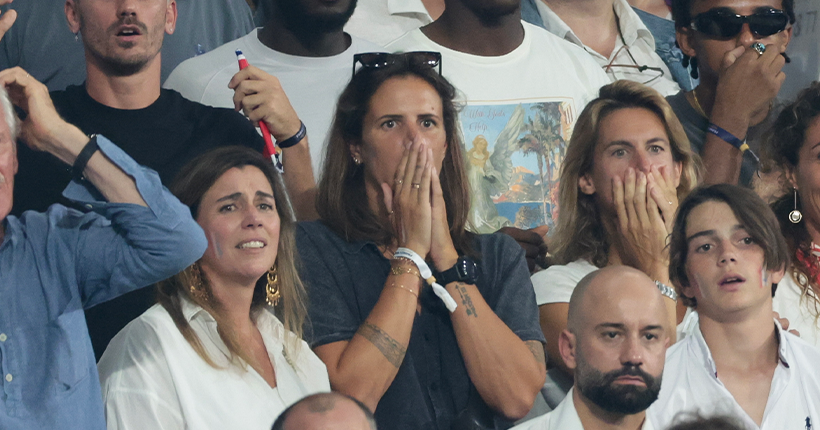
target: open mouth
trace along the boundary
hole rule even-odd
[[[730,275],[725,277],[719,282],[720,287],[721,286],[730,286],[738,284],[745,282],[745,278],[735,275]]]
[[[131,36],[137,36],[141,35],[141,33],[138,27],[134,27],[129,26],[120,28],[116,35],[118,36],[128,37]]]
[[[257,240],[252,240],[250,241],[244,242],[237,245],[238,250],[239,249],[260,249],[265,247],[266,245],[263,241]]]

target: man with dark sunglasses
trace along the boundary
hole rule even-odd
[[[471,230],[477,233],[491,233],[502,229],[524,246],[531,271],[536,263],[537,257],[545,248],[543,238],[558,212],[557,201],[558,175],[574,123],[583,108],[609,80],[601,68],[583,49],[521,19],[521,0],[446,0],[443,15],[431,24],[410,32],[387,46],[388,50],[397,52],[418,51],[441,52],[443,74],[460,92],[466,105],[458,115],[466,149],[467,172],[472,192],[472,208],[468,219]]]
[[[670,96],[668,100],[681,121],[695,151],[701,155],[706,169],[705,183],[731,183],[757,187],[763,194],[766,180],[753,180],[760,165],[756,155],[761,145],[761,138],[776,113],[775,98],[786,77],[782,69],[787,60],[785,51],[791,38],[794,19],[793,0],[674,0],[673,6],[678,42],[689,63],[693,76],[699,76],[700,84],[695,90]]]

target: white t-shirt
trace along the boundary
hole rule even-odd
[[[607,57],[586,46],[563,20],[549,8],[543,0],[535,0],[536,6],[546,28],[550,32],[562,38],[585,49],[602,68],[608,65],[621,65],[607,68],[607,74],[612,81],[623,79],[631,80],[646,84],[665,96],[676,94],[681,90],[667,66],[655,51],[655,41],[653,36],[626,0],[614,0],[614,9],[619,21],[621,34],[624,40],[619,37],[611,54]],[[648,66],[661,69],[664,75],[652,70],[639,71],[632,67],[622,66]]]
[[[820,424],[820,351],[801,339],[780,329],[775,323],[780,340],[779,352],[780,361],[775,370],[761,427],[757,426],[754,421],[740,406],[718,377],[716,366],[699,327],[689,336],[673,345],[667,352],[660,395],[647,411],[648,418],[656,428],[667,428],[680,412],[697,412],[705,416],[724,414],[734,416],[742,420],[748,429],[806,429],[807,418],[814,427]]]
[[[811,290],[807,293],[811,296],[801,297],[802,289],[794,280],[788,270],[787,273],[778,285],[773,301],[773,308],[781,317],[789,319],[789,330],[796,329],[800,334],[800,338],[813,345],[820,348],[820,321],[815,319],[816,313],[812,313],[814,302],[815,293]]]
[[[419,51],[441,51],[443,75],[460,91],[460,100],[467,104],[459,113],[459,121],[466,152],[467,175],[471,186],[472,208],[468,219],[472,232],[491,233],[506,225],[525,229],[545,224],[552,226],[557,215],[557,197],[559,173],[566,147],[576,120],[584,106],[596,96],[600,87],[609,83],[609,79],[593,59],[580,48],[553,35],[541,28],[522,21],[525,36],[521,45],[508,54],[492,57],[472,55],[447,48],[432,41],[418,29],[411,31],[386,47],[392,52]]]
[[[353,68],[353,55],[360,52],[385,51],[381,46],[353,37],[349,48],[342,53],[331,57],[305,57],[289,55],[272,50],[259,41],[257,29],[247,35],[226,44],[206,54],[184,61],[171,74],[163,86],[180,92],[185,98],[211,106],[233,108],[234,91],[228,88],[228,83],[239,70],[235,50],[241,50],[250,64],[278,78],[290,102],[307,129],[313,168],[317,180],[320,176],[326,137],[329,131],[338,98],[350,79]]]
[[[553,265],[544,270],[533,274],[531,278],[535,292],[537,305],[541,305],[553,303],[569,303],[572,294],[577,284],[588,274],[598,269],[598,268],[582,258],[565,265]]]
[[[286,331],[281,322],[267,310],[261,311],[256,321],[275,371],[277,387],[272,389],[257,371],[249,366],[245,369],[229,364],[227,348],[216,331],[216,322],[210,314],[190,301],[182,299],[182,313],[211,357],[221,369],[208,365],[194,350],[183,336],[166,310],[160,305],[154,306],[124,328],[109,344],[98,365],[108,429],[162,429],[224,429],[269,430],[278,415],[287,407],[307,395],[330,391],[326,367],[303,340],[297,357],[288,357],[283,348]]]
[[[397,39],[408,31],[424,26],[433,22],[432,18],[429,14],[421,0],[359,0],[353,13],[344,28],[347,33],[380,45],[385,45]]]
[[[570,389],[565,398],[553,411],[530,420],[512,428],[511,430],[584,430],[580,418],[574,405],[573,396],[574,387]],[[648,419],[645,419],[640,430],[654,430],[654,428]]]

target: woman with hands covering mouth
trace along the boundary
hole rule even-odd
[[[286,407],[307,395],[329,390],[326,367],[300,338],[306,315],[306,293],[296,269],[294,229],[295,221],[281,178],[269,161],[249,148],[225,147],[202,154],[181,170],[171,190],[190,210],[208,238],[209,246],[200,260],[182,272],[157,285],[158,303],[123,329],[112,341],[98,364],[103,391],[108,429],[152,428],[161,429],[224,429],[228,428],[269,429],[275,419]]]
[[[536,308],[522,249],[506,235],[472,235],[465,230],[469,201],[462,146],[455,124],[454,88],[435,70],[441,60],[437,53],[357,54],[354,65],[362,65],[339,99],[316,201],[321,221],[299,224],[297,239],[305,280],[312,298],[309,312],[313,331],[310,345],[327,366],[332,388],[355,397],[373,409],[380,429],[454,428],[471,423],[493,428],[495,419],[518,419],[528,413],[544,380],[543,338],[538,328]]]
[[[678,321],[678,309],[668,275],[669,258],[666,247],[679,200],[698,184],[700,161],[692,151],[680,123],[663,97],[649,87],[631,81],[618,81],[601,88],[599,97],[589,103],[580,116],[569,143],[560,182],[560,213],[555,233],[551,242],[555,264],[532,277],[540,313],[541,325],[547,340],[547,353],[557,369],[551,371],[548,379],[558,385],[554,398],[548,398],[547,403],[557,404],[572,384],[572,377],[562,360],[557,348],[559,334],[566,329],[569,301],[576,284],[587,274],[601,267],[620,264],[632,266],[642,271],[655,281],[668,300],[670,332]]]

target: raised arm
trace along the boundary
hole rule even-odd
[[[295,137],[299,131],[302,123],[289,101],[277,78],[251,65],[237,73],[229,83],[229,87],[234,90],[234,105],[237,110],[241,109],[250,120],[255,122],[264,121],[277,142],[282,142]],[[282,149],[282,160],[285,184],[294,206],[298,220],[312,220],[319,217],[315,207],[316,186],[312,168],[310,150],[307,134],[292,145]]]
[[[449,282],[445,288],[459,305],[450,316],[458,344],[471,380],[482,398],[489,406],[507,418],[515,420],[524,417],[532,407],[536,396],[543,385],[546,375],[546,367],[543,342],[531,338],[525,341],[500,318],[495,309],[491,308],[476,286],[462,282]],[[509,267],[496,268],[503,271],[495,279],[486,281],[501,283],[494,286],[507,301],[500,300],[496,307],[505,307],[505,317],[521,322],[516,328],[521,329],[530,325],[532,337],[538,334],[537,316],[533,291],[523,250],[513,247],[499,248],[496,252],[508,254]],[[432,242],[430,256],[439,272],[450,269],[459,259],[450,236],[442,190],[437,174],[433,174],[432,186],[433,216]]]

